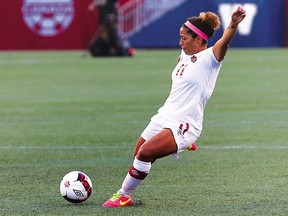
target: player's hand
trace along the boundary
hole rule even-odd
[[[238,25],[245,17],[246,16],[246,12],[242,7],[238,6],[236,10],[233,13],[231,17],[231,20],[234,25]]]

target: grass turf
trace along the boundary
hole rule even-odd
[[[288,64],[287,59],[288,49],[230,49],[225,60],[213,95],[206,108],[204,130],[198,142],[198,150],[194,152],[183,152],[179,161],[168,156],[156,162],[146,180],[134,194],[135,206],[118,209],[101,209],[102,203],[118,190],[133,160],[132,154],[135,142],[151,117],[163,103],[168,94],[170,86],[170,74],[175,64],[179,50],[139,50],[134,58],[83,58],[79,52],[0,52],[0,132],[1,202],[0,215],[202,215],[287,215],[288,151],[287,70]],[[64,200],[59,193],[59,184],[62,177],[71,170],[81,170],[88,174],[93,182],[93,191],[91,197],[84,203],[79,205],[71,204]]]

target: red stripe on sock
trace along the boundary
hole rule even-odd
[[[139,180],[143,180],[148,174],[144,172],[140,171],[136,169],[132,166],[130,170],[129,169],[129,174],[134,178],[138,179]]]

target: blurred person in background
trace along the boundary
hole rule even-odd
[[[118,22],[117,16],[118,0],[93,0],[88,7],[88,11],[98,10],[99,18],[99,25],[98,30],[89,45],[89,50],[92,56],[132,56],[134,50],[129,47],[124,47],[124,44],[120,37],[119,37],[117,28]]]

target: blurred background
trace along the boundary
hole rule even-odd
[[[104,12],[111,13],[111,3],[115,4],[115,9],[117,32],[117,36],[124,47],[143,48],[174,48],[178,47],[179,35],[179,28],[186,20],[189,16],[197,16],[202,11],[212,11],[216,13],[220,16],[222,23],[222,27],[210,41],[212,45],[219,37],[227,26],[232,10],[238,5],[242,5],[247,11],[247,16],[244,22],[240,25],[237,37],[235,37],[231,46],[236,47],[283,47],[288,45],[288,32],[287,28],[288,14],[288,0],[208,0],[204,1],[200,0],[109,0],[96,1],[90,0],[0,0],[1,4],[0,11],[0,50],[84,50],[89,48],[99,33],[101,22],[101,6]],[[105,9],[103,5],[110,3],[110,9]],[[95,10],[89,10],[90,4],[94,4]]]

